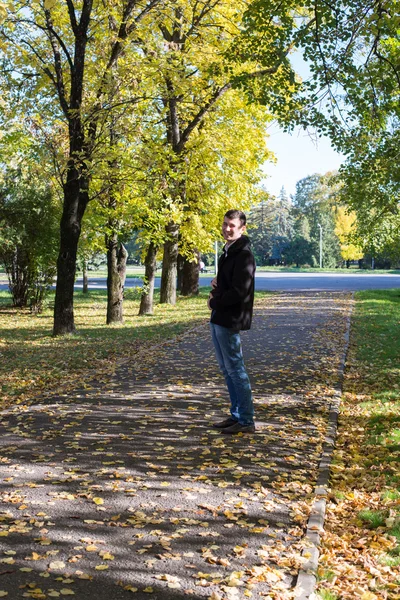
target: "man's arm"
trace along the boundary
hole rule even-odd
[[[210,293],[208,298],[207,305],[210,310],[213,310],[210,304],[212,297],[213,299],[213,294],[215,291],[217,287],[217,277],[215,277],[211,282],[212,291]]]

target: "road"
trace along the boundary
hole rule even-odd
[[[385,289],[400,288],[400,275],[386,274],[365,274],[352,271],[348,273],[298,273],[276,272],[257,272],[256,277],[256,290],[261,291],[358,291],[372,289]],[[89,289],[106,289],[106,278],[91,278],[89,282]],[[129,288],[142,285],[142,280],[138,278],[127,278],[125,287]],[[209,286],[214,275],[200,278],[200,286]],[[8,289],[7,283],[3,280],[0,284],[0,290]],[[78,278],[75,287],[79,290],[82,286],[82,280]],[[155,287],[160,287],[160,279],[158,276],[155,281]]]
[[[379,275],[372,274],[336,273],[289,273],[260,272],[256,274],[256,290],[261,291],[305,291],[309,290],[322,291],[357,291],[371,289],[383,289],[400,288],[400,275],[385,274]],[[95,289],[102,289],[106,288],[106,279],[94,279],[90,281],[89,287]],[[125,287],[134,287],[142,284],[142,280],[134,278],[127,278]],[[213,276],[200,278],[200,286],[209,286]],[[155,283],[156,288],[160,286],[160,278],[157,277]],[[78,289],[82,284],[78,278],[76,286]]]

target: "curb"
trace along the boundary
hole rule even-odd
[[[302,553],[303,563],[298,575],[296,585],[294,589],[294,600],[316,600],[314,589],[316,584],[319,553],[319,547],[321,543],[321,535],[323,534],[331,464],[336,438],[345,367],[349,345],[351,320],[354,303],[354,291],[351,295],[351,302],[349,314],[347,318],[344,349],[339,365],[339,380],[336,391],[330,404],[326,435],[323,446],[322,455],[318,470],[318,476],[314,492],[314,499],[304,538],[305,547]]]

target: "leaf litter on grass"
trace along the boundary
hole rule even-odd
[[[0,562],[12,558],[13,564],[4,563],[4,592],[14,590],[14,598],[44,598],[75,594],[78,598],[123,598],[126,594],[175,600],[180,597],[213,598],[290,598],[301,560],[304,529],[306,525],[322,447],[330,398],[334,396],[349,304],[349,295],[302,295],[271,298],[257,307],[253,330],[242,336],[247,366],[252,379],[257,415],[257,435],[228,437],[209,427],[227,411],[227,395],[215,362],[207,326],[142,354],[140,361],[124,362],[111,380],[70,393],[5,411],[1,428],[4,482],[1,493],[0,538]],[[15,555],[5,554],[11,547]]]
[[[336,598],[370,600],[398,600],[400,596],[400,506],[399,446],[396,433],[400,422],[399,368],[400,346],[398,333],[400,320],[400,298],[398,290],[362,292],[356,295],[357,301],[352,327],[352,333],[347,363],[337,441],[332,468],[330,501],[327,506],[326,528],[320,560],[318,589],[321,599],[327,593]]]
[[[0,296],[0,309],[1,403],[2,407],[18,402],[22,404],[37,395],[49,395],[75,389],[78,385],[88,386],[93,372],[106,383],[114,374],[117,363],[123,358],[133,360],[137,354],[168,338],[174,336],[197,323],[203,323],[208,316],[205,292],[194,298],[179,298],[176,306],[156,305],[154,315],[138,317],[139,301],[124,300],[125,323],[118,326],[105,326],[105,318],[107,297],[106,292],[97,290],[87,294],[75,293],[74,309],[77,334],[52,338],[53,314],[49,308],[39,315],[33,316],[29,310],[9,307],[5,298]]]

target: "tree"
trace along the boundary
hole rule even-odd
[[[314,243],[302,237],[298,236],[291,240],[283,252],[283,257],[286,264],[296,264],[296,268],[306,264],[312,265],[315,260],[316,249]]]
[[[247,229],[252,243],[252,249],[257,265],[267,265],[272,251],[272,237],[274,233],[276,199],[268,195],[268,193],[261,191],[262,199],[260,203],[252,207],[247,223],[248,223]]]
[[[340,171],[343,188],[340,193],[341,201],[357,214],[357,226],[360,232],[359,240],[374,237],[374,228],[382,235],[388,234],[388,243],[392,237],[393,215],[398,213],[400,185],[398,152],[400,108],[398,100],[400,89],[400,44],[398,34],[399,1],[368,1],[352,0],[345,3],[337,1],[319,4],[315,11],[318,27],[312,34],[309,30],[303,41],[306,60],[312,65],[313,77],[304,87],[305,93],[309,93],[310,107],[304,114],[309,121],[313,121],[320,130],[329,134],[333,142],[347,157]]]
[[[307,264],[312,266],[317,263],[316,258],[317,250],[315,242],[311,241],[310,230],[310,225],[307,216],[298,210],[292,208],[293,230],[293,234],[289,244],[284,251],[283,256],[286,263],[290,264],[295,263],[297,267]]]
[[[275,204],[275,211],[274,228],[272,240],[271,260],[276,264],[280,264],[284,260],[283,257],[289,245],[292,233],[291,202],[287,195],[285,188],[282,187]]]
[[[23,307],[29,305],[32,311],[39,313],[42,309],[44,300],[53,283],[56,272],[57,242],[60,207],[49,183],[38,177],[39,164],[36,171],[28,163],[6,168],[0,184],[0,260],[4,265],[8,278],[14,306]]]
[[[135,159],[135,165],[141,165],[142,175],[138,175],[137,187],[139,195],[146,198],[147,208],[143,207],[142,216],[137,220],[147,232],[141,236],[147,247],[151,240],[157,248],[162,248],[171,241],[168,226],[172,221],[178,229],[177,248],[184,266],[183,293],[191,294],[196,292],[198,273],[198,254],[212,251],[215,239],[220,238],[220,229],[223,215],[233,204],[246,210],[258,200],[259,191],[257,186],[262,177],[260,166],[269,156],[264,139],[265,126],[270,117],[265,109],[256,105],[249,105],[243,95],[233,90],[221,97],[217,107],[205,114],[200,126],[193,131],[185,147],[184,160],[180,165],[186,201],[173,201],[171,189],[174,179],[171,173],[171,150],[168,144],[164,120],[160,120],[160,114],[165,115],[163,107],[157,113],[157,107],[160,103],[154,89],[154,102],[147,105],[147,113],[141,128],[141,153]],[[171,284],[175,295],[175,276]],[[167,265],[163,259],[164,271]]]
[[[187,203],[180,228],[179,252],[184,256],[181,293],[188,294],[197,293],[199,254],[213,251],[215,240],[221,237],[221,222],[226,211],[234,205],[246,210],[264,198],[265,193],[258,187],[263,175],[260,167],[270,155],[266,148],[264,137],[265,127],[270,118],[268,114],[262,107],[248,104],[243,96],[232,90],[219,100],[218,110],[212,111],[205,119],[200,131],[194,136],[188,146]]]
[[[363,226],[363,235],[368,237],[368,230],[378,226],[381,232],[392,231],[393,213],[398,211],[399,184],[399,165],[398,156],[399,138],[400,44],[398,34],[399,0],[360,0],[302,3],[294,3],[288,0],[258,0],[250,3],[244,18],[245,29],[242,36],[243,54],[263,58],[267,46],[263,42],[280,18],[286,23],[279,34],[288,47],[297,48],[308,65],[311,76],[306,80],[294,79],[294,93],[289,97],[290,111],[284,102],[276,102],[274,112],[285,127],[290,128],[295,124],[301,124],[305,128],[314,127],[318,134],[326,133],[339,150],[348,157],[341,172],[344,184],[342,199],[357,213],[359,227]],[[242,82],[251,97],[262,99],[264,94],[249,82]],[[383,223],[386,218],[389,222],[386,228]]]
[[[102,127],[113,107],[110,103],[110,78],[118,59],[128,47],[126,43],[138,34],[138,25],[161,0],[150,0],[144,3],[137,0],[125,0],[111,5],[84,0],[78,4],[71,0],[66,0],[66,6],[54,0],[33,1],[29,4],[19,0],[7,4],[8,12],[4,14],[0,35],[5,56],[3,74],[7,85],[16,99],[15,106],[41,122],[45,121],[47,130],[62,126],[66,133],[65,161],[62,168],[63,206],[60,228],[60,246],[57,264],[57,281],[53,331],[55,335],[74,332],[73,297],[77,252],[82,219],[88,204],[92,162]],[[127,84],[132,81],[132,61],[128,72],[124,61],[124,76]],[[114,24],[107,30],[103,24],[108,18]],[[132,103],[130,94],[126,101]]]
[[[277,86],[279,80],[281,97],[291,95],[291,80],[287,75],[287,68],[282,75],[282,64],[289,65],[286,57],[289,50],[280,38],[279,27],[272,31],[268,59],[263,63],[249,56],[237,62],[237,39],[241,36],[242,19],[247,3],[235,4],[227,0],[182,0],[175,3],[163,11],[161,20],[151,39],[144,40],[143,49],[148,61],[148,68],[153,82],[158,88],[155,107],[164,125],[165,161],[164,178],[165,184],[164,201],[170,212],[170,219],[166,226],[166,240],[164,244],[163,267],[161,289],[161,302],[175,303],[176,294],[175,285],[179,242],[182,238],[181,229],[188,220],[185,213],[191,211],[192,196],[188,195],[188,172],[192,142],[206,126],[209,115],[225,118],[219,110],[223,98],[227,97],[235,87],[239,90],[246,79],[257,80],[261,87]],[[235,99],[243,95],[242,91],[236,91]]]
[[[343,206],[339,206],[336,211],[335,225],[335,232],[340,241],[340,249],[342,258],[346,261],[347,268],[350,266],[350,261],[361,259],[364,255],[362,247],[358,244],[354,243],[354,236],[356,229],[356,215],[353,213],[347,210]]]
[[[335,221],[334,208],[336,203],[337,185],[332,178],[332,174],[329,173],[324,175],[315,174],[302,179],[296,185],[296,192],[293,198],[293,207],[298,220],[299,215],[306,217],[309,225],[309,236],[315,247],[319,247],[320,233],[320,226],[322,227],[323,253],[323,267],[336,267],[340,260],[340,249],[339,240],[335,232]]]

